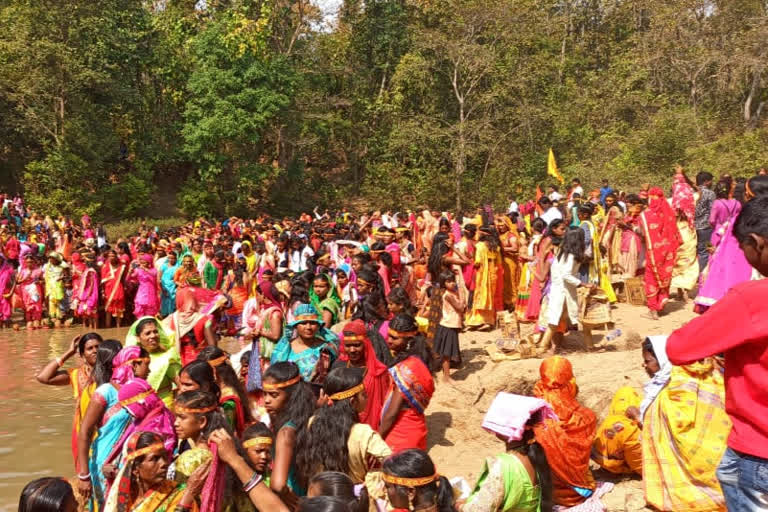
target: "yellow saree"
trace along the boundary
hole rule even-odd
[[[475,287],[472,308],[466,322],[467,326],[495,325],[496,321],[494,305],[494,297],[497,287],[502,283],[497,283],[498,267],[500,258],[498,251],[491,252],[485,242],[476,243],[475,260],[476,269],[475,278]]]
[[[672,368],[670,381],[646,411],[642,435],[643,457],[643,477],[646,501],[660,511],[686,511],[693,512],[725,511],[726,507],[722,491],[715,474],[716,469],[726,447],[726,440],[732,426],[724,407],[724,381],[720,370],[708,359],[689,365]]]
[[[691,290],[696,286],[699,275],[699,267],[697,259],[697,235],[686,220],[677,220],[677,226],[682,239],[682,243],[678,248],[676,256],[675,266],[673,270],[670,288],[673,292],[679,288],[685,290]]]
[[[642,472],[642,458],[641,431],[637,422],[629,418],[626,413],[628,408],[633,407],[640,408],[641,398],[637,391],[627,385],[617,391],[612,400],[608,416],[603,421],[598,429],[595,440],[592,447],[591,458],[603,468],[613,473],[620,474]]]

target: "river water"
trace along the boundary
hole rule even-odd
[[[65,352],[73,337],[86,331],[79,327],[69,329],[25,331],[0,330],[0,512],[17,511],[19,496],[24,485],[29,481],[42,476],[61,476],[69,479],[74,476],[74,464],[72,459],[70,439],[74,405],[71,386],[57,387],[40,385],[35,379],[36,373],[49,361]],[[98,330],[104,339],[113,338],[123,342],[127,329]],[[65,369],[80,362],[76,356],[65,364]]]

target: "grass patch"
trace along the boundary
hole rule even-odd
[[[188,222],[186,219],[178,217],[167,217],[158,219],[146,218],[127,219],[118,222],[105,224],[105,228],[110,241],[113,243],[122,237],[123,239],[137,235],[143,222],[150,229],[157,227],[161,233],[170,228],[184,225]]]

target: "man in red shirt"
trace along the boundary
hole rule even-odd
[[[673,333],[668,340],[667,355],[672,363],[678,365],[687,364],[706,357],[721,353],[725,353],[726,410],[734,424],[728,440],[728,447],[717,470],[717,476],[723,490],[729,511],[768,511],[768,302],[768,279],[742,283],[734,287],[704,314]],[[745,204],[733,231],[748,262],[763,275],[768,275],[768,197],[759,197]]]

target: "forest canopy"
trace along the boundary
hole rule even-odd
[[[552,146],[566,181],[578,176],[589,187],[606,178],[618,187],[632,188],[645,181],[668,185],[676,163],[690,170],[747,177],[768,162],[765,104],[768,99],[768,2],[752,0],[422,0],[342,0],[338,12],[329,16],[307,0],[99,0],[0,0],[0,188],[22,191],[33,208],[56,214],[96,213],[114,219],[149,213],[162,201],[178,207],[184,215],[242,215],[261,210],[284,213],[355,201],[390,208],[465,208],[488,202],[503,203],[512,195],[530,195],[535,185],[551,183],[546,174],[547,151]]]

